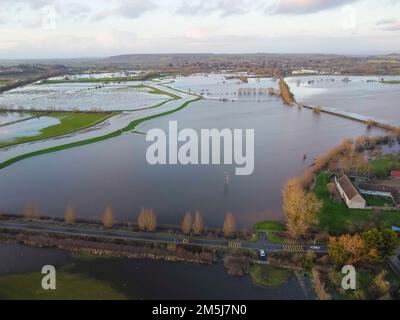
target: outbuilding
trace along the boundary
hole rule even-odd
[[[338,189],[347,206],[352,209],[362,209],[366,208],[366,201],[361,195],[356,188],[347,175],[343,175],[343,176],[339,178],[335,177],[335,181]]]

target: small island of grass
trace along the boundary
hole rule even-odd
[[[267,265],[256,264],[251,266],[250,271],[251,276],[254,282],[258,285],[265,287],[276,287],[281,285],[285,283],[289,280],[292,275],[292,272],[288,270],[269,266]]]

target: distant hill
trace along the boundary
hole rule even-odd
[[[197,63],[202,64],[208,64],[228,62],[231,63],[254,63],[258,64],[263,62],[267,62],[272,60],[277,61],[291,60],[295,61],[318,60],[322,59],[326,60],[337,59],[341,57],[337,55],[305,54],[272,54],[268,53],[246,54],[206,54],[130,54],[113,56],[96,62],[108,65],[116,64],[114,65],[133,65],[143,67],[170,66],[177,66],[192,65]]]

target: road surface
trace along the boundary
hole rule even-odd
[[[296,244],[273,244],[267,241],[265,233],[260,233],[260,239],[256,242],[249,242],[236,240],[214,239],[208,239],[197,237],[186,237],[182,235],[175,235],[156,233],[150,233],[110,230],[92,229],[73,227],[67,227],[48,225],[29,223],[0,222],[0,230],[11,230],[31,232],[77,236],[93,237],[101,239],[118,239],[128,241],[150,242],[157,243],[180,244],[192,245],[204,247],[231,248],[237,248],[249,249],[258,251],[263,250],[267,253],[276,252],[299,252],[310,251],[324,253],[328,252],[327,246],[315,246]]]

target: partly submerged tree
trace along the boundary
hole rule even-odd
[[[65,214],[65,223],[69,225],[71,225],[73,224],[75,220],[75,216],[74,209],[70,206],[68,206],[66,211]]]
[[[33,203],[34,202],[30,202],[25,206],[24,211],[24,218],[30,220],[36,220],[40,218],[40,211],[37,204]]]
[[[224,236],[227,237],[232,237],[235,231],[235,220],[233,214],[230,212],[228,212],[225,218],[224,224],[223,227]]]
[[[109,206],[107,206],[104,212],[103,217],[103,226],[106,228],[110,228],[113,226],[114,222],[114,215],[111,207]]]
[[[156,216],[153,210],[151,209],[142,208],[139,214],[138,219],[138,225],[140,230],[147,231],[155,231],[157,227],[157,221]]]
[[[195,215],[193,225],[192,227],[194,234],[199,235],[203,232],[204,226],[203,220],[200,212],[197,210],[195,213]]]
[[[182,232],[185,234],[190,234],[192,228],[193,220],[191,212],[186,212],[183,219],[182,226]]]

